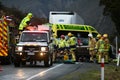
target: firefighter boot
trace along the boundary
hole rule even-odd
[[[72,52],[72,61],[76,61],[76,58],[74,52]]]

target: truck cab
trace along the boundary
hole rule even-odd
[[[33,30],[31,30],[23,31],[20,36],[20,38],[18,44],[16,46],[14,57],[14,66],[16,67],[20,67],[20,65],[26,65],[27,62],[30,62],[30,64],[33,64],[34,61],[36,65],[37,63],[37,61],[42,62],[42,61],[44,62],[44,66],[52,66],[52,51],[51,40],[51,36],[50,38],[51,31],[49,26],[39,25],[37,29],[35,30],[32,29],[34,28],[28,28]]]

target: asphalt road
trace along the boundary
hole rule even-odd
[[[21,67],[15,68],[14,65],[10,64],[12,65],[2,65],[3,71],[0,71],[0,80],[56,80],[62,77],[75,71],[85,72],[95,68],[99,69],[101,67],[97,64],[93,63],[86,63],[78,62],[75,64],[66,64],[62,63],[58,64],[53,64],[53,66],[49,67],[44,67],[43,65],[39,64],[35,66],[28,65]]]

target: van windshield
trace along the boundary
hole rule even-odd
[[[23,42],[44,42],[48,41],[47,38],[47,33],[43,33],[31,32],[24,32],[21,37],[20,41]]]

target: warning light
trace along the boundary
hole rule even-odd
[[[27,30],[32,31],[38,30],[39,31],[49,31],[50,29],[50,27],[46,25],[38,25],[37,27],[35,26],[29,26],[25,29]]]
[[[37,30],[37,27],[35,26],[28,26],[26,29],[26,30],[33,31]]]
[[[49,26],[45,25],[38,25],[38,31],[49,31]]]

